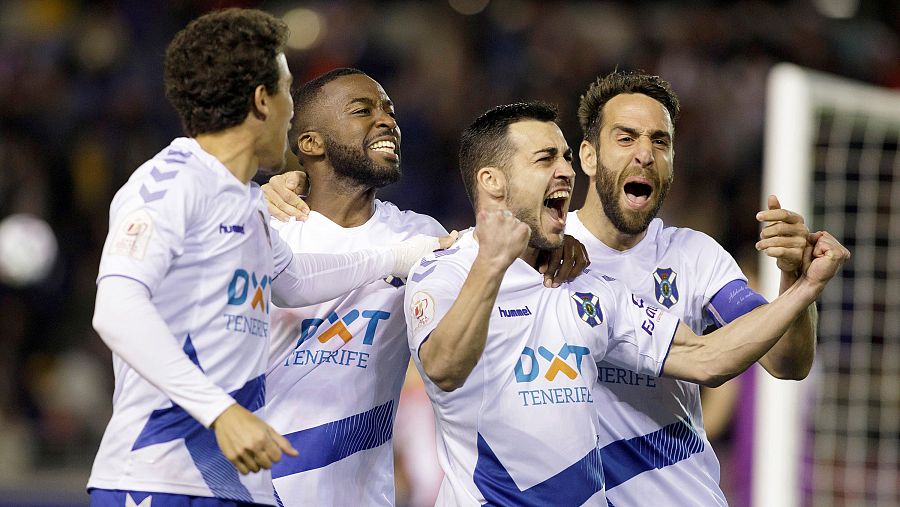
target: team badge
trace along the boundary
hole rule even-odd
[[[415,326],[413,331],[416,332],[427,325],[434,319],[435,305],[433,298],[427,293],[421,291],[414,294],[410,306],[410,311],[415,321]]]
[[[678,292],[676,282],[677,273],[670,268],[659,268],[654,272],[655,288],[655,295],[658,302],[667,308],[670,308],[678,302]]]
[[[588,324],[593,327],[597,326],[603,322],[603,317],[602,312],[599,306],[599,298],[591,293],[584,293],[576,292],[570,297],[575,301],[577,310],[580,318]]]

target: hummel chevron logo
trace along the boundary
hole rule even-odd
[[[166,190],[163,190],[155,192],[150,192],[146,185],[142,185],[140,190],[140,194],[143,199],[146,203],[161,199],[166,194]]]
[[[163,172],[154,166],[151,170],[150,173],[154,180],[158,182],[168,180],[174,178],[179,171],[175,170],[167,172]]]

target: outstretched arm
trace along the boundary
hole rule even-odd
[[[530,234],[528,226],[518,220],[508,211],[478,211],[475,235],[479,242],[479,251],[455,301],[419,349],[419,358],[425,374],[441,389],[449,392],[461,387],[478,362],[485,348],[490,317],[505,271],[526,248]]]
[[[684,324],[679,325],[663,369],[665,375],[709,386],[718,386],[742,372],[771,349],[792,324],[800,313],[806,310],[815,300],[846,259],[851,253],[827,232],[818,232],[809,235],[811,261],[796,282],[771,303],[762,306],[708,335],[701,337],[696,335]]]
[[[782,208],[776,196],[770,195],[768,199],[768,209],[757,214],[757,218],[761,223],[770,222],[761,231],[760,240],[756,245],[757,249],[776,259],[781,274],[779,295],[788,290],[802,275],[804,252],[811,247],[807,240],[809,232],[802,216],[794,212]],[[813,302],[793,321],[782,337],[758,362],[772,376],[780,379],[801,380],[807,376],[812,366],[815,354],[817,315],[816,304]]]

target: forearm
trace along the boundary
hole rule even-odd
[[[186,355],[150,300],[148,290],[138,282],[122,277],[112,276],[103,279],[98,286],[93,326],[109,348],[145,379],[157,388],[174,403],[182,407],[193,417],[207,428],[229,406],[236,402],[225,391],[210,380]]]
[[[462,386],[476,365],[482,354],[486,343],[489,321],[504,273],[492,267],[487,263],[476,259],[454,303],[419,349],[419,357],[423,368],[428,378],[444,391],[452,391]]]
[[[807,376],[812,366],[815,354],[817,318],[816,306],[813,301],[791,324],[782,337],[759,361],[769,374],[780,379],[801,380]],[[796,281],[797,276],[782,272],[780,292],[785,292]]]
[[[772,302],[758,308],[710,334],[702,337],[697,337],[684,325],[679,327],[664,369],[666,375],[705,385],[717,386],[738,375],[759,359],[773,347],[796,319],[799,314],[807,309],[821,291],[821,287],[801,281],[792,286]]]
[[[303,307],[328,301],[389,275],[393,268],[394,256],[390,250],[379,250],[371,249],[339,254],[295,254],[285,270],[276,276],[272,283],[272,299],[275,304],[282,307]]]

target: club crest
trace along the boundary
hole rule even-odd
[[[678,291],[676,283],[677,273],[670,268],[659,268],[654,272],[655,288],[655,295],[658,302],[667,308],[670,308],[678,302]]]
[[[577,311],[580,318],[592,327],[602,324],[603,318],[602,312],[599,306],[599,298],[591,293],[586,293],[574,292],[571,297],[576,304]]]

